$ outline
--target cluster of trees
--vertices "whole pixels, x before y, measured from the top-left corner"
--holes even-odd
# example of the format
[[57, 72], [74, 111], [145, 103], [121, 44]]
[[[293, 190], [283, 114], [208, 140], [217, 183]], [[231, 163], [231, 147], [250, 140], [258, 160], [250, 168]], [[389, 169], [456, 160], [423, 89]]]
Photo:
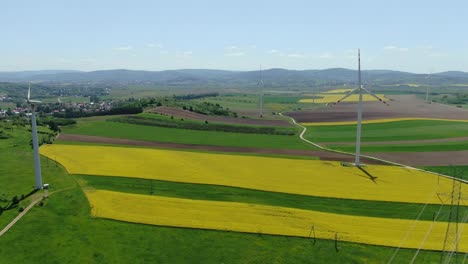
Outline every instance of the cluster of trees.
[[211, 92], [213, 93], [208, 93], [192, 94], [184, 95], [174, 96], [175, 99], [180, 100], [188, 100], [204, 98], [209, 97], [214, 97], [219, 96], [219, 93], [215, 92]]
[[438, 97], [434, 98], [434, 100], [442, 103], [449, 104], [454, 104], [458, 105], [467, 104], [468, 102], [468, 94], [458, 93], [454, 93], [456, 94], [448, 95], [443, 95], [442, 97]]
[[207, 121], [201, 123], [190, 121], [185, 121], [185, 123], [183, 119], [177, 121], [171, 119], [171, 120], [155, 118], [148, 118], [137, 116], [127, 116], [123, 117], [119, 117], [113, 118], [108, 121], [110, 121], [134, 124], [140, 125], [153, 126], [175, 128], [183, 129], [204, 130], [226, 132], [246, 133], [261, 134], [291, 135], [295, 135], [295, 131], [279, 130], [274, 127], [266, 127], [246, 126], [234, 125], [211, 123]]
[[184, 105], [181, 107], [185, 110], [187, 110], [206, 115], [225, 116], [229, 116], [236, 117], [238, 116], [236, 112], [230, 111], [230, 109], [228, 108], [224, 108], [218, 104], [216, 102], [216, 104], [208, 102], [204, 102], [202, 103], [198, 103], [191, 105], [188, 106]]
[[211, 96], [217, 96], [219, 93], [205, 93], [203, 94], [193, 94], [181, 96], [163, 97], [154, 97], [137, 99], [133, 98], [129, 98], [124, 102], [131, 103], [137, 103], [143, 108], [150, 107], [169, 106], [174, 107], [178, 107], [187, 110], [206, 115], [227, 116], [238, 117], [237, 113], [232, 111], [228, 108], [224, 108], [218, 104], [208, 102], [204, 102], [200, 103], [199, 102], [191, 101], [187, 102], [187, 100]]

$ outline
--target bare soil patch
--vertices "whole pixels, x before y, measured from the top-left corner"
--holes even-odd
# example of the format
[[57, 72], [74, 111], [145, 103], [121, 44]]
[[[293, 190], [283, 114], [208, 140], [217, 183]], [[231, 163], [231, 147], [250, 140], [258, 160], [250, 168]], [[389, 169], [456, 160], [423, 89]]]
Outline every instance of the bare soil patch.
[[[279, 149], [253, 148], [204, 145], [188, 144], [177, 143], [159, 142], [134, 140], [126, 139], [84, 135], [70, 134], [60, 134], [58, 140], [90, 143], [111, 144], [119, 145], [136, 146], [152, 147], [174, 149], [199, 150], [207, 151], [222, 152], [248, 153], [263, 154], [291, 155], [300, 156], [309, 156], [318, 157], [322, 160], [350, 162], [354, 162], [354, 156], [319, 150], [301, 150]], [[384, 164], [381, 162], [363, 158], [363, 162], [369, 164]]]
[[281, 126], [286, 127], [291, 125], [288, 121], [284, 120], [257, 119], [244, 118], [240, 118], [220, 116], [215, 116], [205, 115], [173, 107], [162, 106], [155, 108], [146, 111], [150, 113], [154, 113], [163, 114], [169, 116], [173, 116], [179, 118], [183, 118], [201, 121], [205, 121], [222, 123], [235, 124], [253, 125], [264, 126]]
[[[392, 95], [387, 97], [389, 106], [383, 104], [379, 102], [365, 102], [363, 108], [363, 120], [369, 120], [392, 118], [430, 118], [451, 119], [468, 120], [468, 110], [438, 103], [427, 103], [414, 95]], [[357, 103], [340, 103], [334, 106], [323, 107], [318, 109], [290, 112], [285, 114], [290, 116], [300, 123], [305, 122], [331, 122], [354, 121], [356, 120]]]

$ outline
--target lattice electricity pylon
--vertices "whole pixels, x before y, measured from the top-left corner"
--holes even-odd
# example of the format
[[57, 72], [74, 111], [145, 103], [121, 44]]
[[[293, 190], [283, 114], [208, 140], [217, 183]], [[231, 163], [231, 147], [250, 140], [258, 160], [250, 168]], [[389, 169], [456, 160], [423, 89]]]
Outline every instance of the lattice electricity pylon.
[[[466, 222], [467, 218], [466, 213], [461, 215], [460, 208], [460, 203], [464, 200], [468, 200], [463, 196], [462, 189], [463, 182], [454, 178], [451, 193], [447, 194], [438, 194], [439, 198], [442, 196], [448, 197], [450, 202], [450, 209], [449, 216], [447, 222], [448, 222], [444, 241], [443, 250], [440, 259], [440, 263], [448, 264], [449, 263], [458, 263], [458, 247], [460, 240], [462, 230], [460, 230], [459, 225], [460, 219], [462, 223]], [[458, 171], [454, 168], [454, 176], [461, 176]]]

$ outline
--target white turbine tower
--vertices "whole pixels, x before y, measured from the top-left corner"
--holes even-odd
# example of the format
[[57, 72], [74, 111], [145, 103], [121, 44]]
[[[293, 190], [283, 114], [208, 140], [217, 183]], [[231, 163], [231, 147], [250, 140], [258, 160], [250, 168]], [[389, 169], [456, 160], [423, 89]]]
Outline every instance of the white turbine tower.
[[362, 117], [363, 99], [363, 91], [372, 96], [381, 102], [386, 103], [386, 102], [373, 93], [371, 92], [362, 85], [361, 74], [360, 54], [360, 50], [358, 48], [358, 87], [350, 92], [342, 98], [335, 103], [335, 104], [339, 103], [348, 97], [357, 92], [359, 95], [359, 100], [357, 114], [357, 128], [356, 143], [355, 166], [360, 167], [360, 160], [361, 138]]
[[258, 83], [257, 82], [257, 86], [261, 88], [259, 98], [259, 116], [262, 117], [263, 117], [263, 96], [265, 85], [264, 87], [263, 75], [263, 71], [261, 65], [260, 67], [260, 79]]
[[427, 80], [426, 95], [426, 103], [432, 103], [429, 100], [429, 92], [430, 80], [432, 72], [428, 74], [426, 78]]
[[37, 131], [37, 125], [36, 121], [35, 108], [37, 104], [41, 103], [41, 101], [34, 100], [30, 100], [31, 90], [31, 83], [29, 83], [29, 87], [27, 97], [27, 102], [29, 106], [30, 104], [31, 110], [32, 133], [33, 151], [34, 155], [34, 159], [35, 182], [36, 183], [35, 188], [38, 190], [43, 188], [40, 162], [39, 149]]

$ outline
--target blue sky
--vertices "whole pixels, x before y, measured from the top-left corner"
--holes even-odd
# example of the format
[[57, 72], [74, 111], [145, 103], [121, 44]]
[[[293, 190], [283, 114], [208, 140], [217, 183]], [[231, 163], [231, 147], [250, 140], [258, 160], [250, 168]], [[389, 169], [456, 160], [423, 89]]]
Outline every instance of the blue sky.
[[29, 1], [1, 1], [0, 31], [2, 36], [0, 43], [0, 71], [55, 69], [95, 70], [122, 68], [140, 70], [158, 70], [188, 68], [201, 68], [239, 70], [256, 70], [263, 64], [263, 68], [320, 69], [335, 67], [355, 68], [356, 49], [361, 47], [363, 69], [389, 69], [422, 73], [455, 70], [468, 71], [468, 36], [466, 29], [468, 22], [468, 1], [399, 1], [360, 0], [352, 1], [298, 1], [294, 0], [284, 1], [206, 1], [163, 1], [137, 0], [129, 1], [109, 0], [79, 1], [55, 0]]

